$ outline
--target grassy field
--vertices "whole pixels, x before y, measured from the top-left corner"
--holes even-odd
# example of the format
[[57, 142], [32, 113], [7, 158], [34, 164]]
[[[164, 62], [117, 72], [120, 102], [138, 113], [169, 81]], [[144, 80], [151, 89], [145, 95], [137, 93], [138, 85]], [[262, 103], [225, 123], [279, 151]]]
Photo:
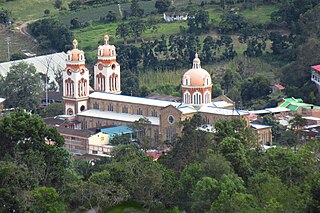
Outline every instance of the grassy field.
[[[54, 0], [15, 0], [13, 1], [9, 1], [5, 3], [0, 3], [0, 7], [2, 7], [10, 10], [12, 14], [13, 19], [17, 24], [21, 23], [25, 21], [35, 20], [44, 17], [44, 10], [49, 9], [50, 11], [50, 16], [53, 16], [58, 14], [58, 10], [54, 8], [53, 3], [54, 5]], [[67, 7], [67, 4], [73, 0], [64, 0], [64, 7]]]
[[245, 18], [251, 22], [258, 23], [267, 23], [271, 21], [271, 14], [276, 11], [277, 11], [277, 7], [272, 5], [263, 5], [265, 6], [260, 6], [253, 8], [250, 10], [248, 9], [241, 12], [245, 17]]
[[19, 33], [15, 33], [11, 31], [7, 31], [5, 32], [0, 33], [0, 61], [6, 61], [7, 59], [7, 47], [8, 47], [6, 39], [7, 39], [9, 36], [11, 41], [10, 44], [10, 55], [14, 53], [22, 53], [22, 50], [26, 50], [38, 53], [40, 52], [37, 47], [39, 46], [31, 40], [27, 39], [26, 37]]
[[[101, 16], [102, 17], [106, 16], [108, 12], [109, 11], [113, 11], [116, 15], [119, 19], [120, 18], [120, 14], [118, 5], [114, 4], [112, 5], [99, 5], [92, 7], [83, 8], [75, 12], [66, 11], [65, 13], [60, 13], [57, 19], [64, 23], [68, 25], [70, 24], [70, 20], [77, 17], [81, 22], [86, 22], [94, 20], [99, 20]], [[156, 0], [152, 0], [150, 1], [143, 1], [139, 2], [140, 6], [140, 7], [144, 9], [144, 14], [149, 15], [152, 11], [156, 10], [155, 9], [154, 5]], [[121, 8], [122, 12], [126, 11], [130, 11], [130, 4], [128, 3], [126, 4], [121, 4]]]

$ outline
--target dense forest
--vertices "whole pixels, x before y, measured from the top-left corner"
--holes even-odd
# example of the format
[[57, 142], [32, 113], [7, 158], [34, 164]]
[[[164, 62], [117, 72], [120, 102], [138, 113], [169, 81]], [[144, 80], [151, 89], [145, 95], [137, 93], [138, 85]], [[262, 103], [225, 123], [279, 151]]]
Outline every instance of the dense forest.
[[256, 140], [250, 129], [246, 128], [243, 120], [220, 121], [215, 124], [216, 132], [210, 133], [195, 129], [204, 122], [198, 115], [183, 123], [183, 134], [172, 143], [167, 145], [172, 149], [155, 162], [134, 144], [119, 145], [113, 150], [111, 158], [103, 158], [92, 161], [73, 159], [63, 145], [63, 139], [54, 128], [48, 128], [39, 116], [28, 114], [22, 111], [16, 111], [0, 119], [0, 212], [85, 212], [91, 209], [101, 212], [193, 212], [319, 212], [320, 208], [319, 144], [316, 140], [305, 144], [295, 144], [296, 150], [291, 149], [292, 144], [287, 144], [265, 151], [256, 146]]

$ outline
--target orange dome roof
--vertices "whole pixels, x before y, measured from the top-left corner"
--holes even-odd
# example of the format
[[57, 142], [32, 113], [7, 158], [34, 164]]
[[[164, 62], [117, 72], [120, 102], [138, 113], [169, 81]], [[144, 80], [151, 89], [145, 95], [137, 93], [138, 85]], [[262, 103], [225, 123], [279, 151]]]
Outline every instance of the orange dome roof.
[[70, 50], [67, 52], [68, 56], [68, 61], [83, 61], [85, 60], [84, 56], [84, 52], [81, 50], [77, 49], [77, 47], [78, 43], [76, 39], [73, 42], [74, 49]]
[[200, 59], [198, 58], [198, 54], [196, 54], [196, 56], [194, 60], [193, 61], [193, 68], [189, 70], [184, 74], [183, 79], [182, 85], [185, 86], [198, 86], [211, 85], [211, 79], [210, 75], [206, 70], [201, 68], [200, 63]]
[[116, 54], [115, 48], [116, 49], [114, 45], [110, 45], [108, 44], [109, 38], [108, 34], [107, 36], [106, 34], [104, 37], [104, 45], [100, 45], [98, 48], [98, 55], [104, 57], [113, 56], [117, 55]]

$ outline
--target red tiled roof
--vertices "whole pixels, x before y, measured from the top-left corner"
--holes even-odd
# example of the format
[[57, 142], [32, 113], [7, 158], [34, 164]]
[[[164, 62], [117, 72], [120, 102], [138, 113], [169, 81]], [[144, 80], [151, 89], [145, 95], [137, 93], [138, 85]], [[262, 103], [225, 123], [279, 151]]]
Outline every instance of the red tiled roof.
[[[285, 88], [285, 87], [279, 84], [275, 84], [274, 86], [280, 90], [284, 90]], [[319, 66], [319, 68], [320, 68], [320, 67]]]
[[152, 156], [153, 157], [153, 161], [159, 160], [157, 159], [163, 154], [161, 153], [152, 151], [148, 151], [145, 153], [149, 156]]
[[319, 72], [320, 72], [320, 65], [313, 65], [315, 66], [311, 66], [311, 68]]

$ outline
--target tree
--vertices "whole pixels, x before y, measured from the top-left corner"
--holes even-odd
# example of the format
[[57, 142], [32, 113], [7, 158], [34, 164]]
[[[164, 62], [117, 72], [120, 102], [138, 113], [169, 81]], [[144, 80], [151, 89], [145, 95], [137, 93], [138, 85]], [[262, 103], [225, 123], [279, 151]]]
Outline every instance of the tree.
[[9, 108], [19, 108], [27, 110], [35, 110], [39, 106], [41, 98], [42, 89], [40, 75], [34, 66], [26, 63], [21, 61], [21, 63], [10, 66], [10, 71], [5, 78], [3, 88], [4, 94], [6, 98], [5, 106]]
[[44, 10], [44, 14], [47, 16], [50, 14], [50, 10], [49, 9], [45, 9], [47, 10]]
[[8, 9], [2, 8], [0, 8], [0, 21], [1, 23], [5, 23], [9, 18], [11, 14], [11, 13]]
[[140, 6], [138, 2], [138, 0], [132, 0], [131, 3], [130, 7], [131, 15], [132, 16], [138, 17], [142, 17], [144, 13], [144, 10], [140, 8]]
[[79, 9], [81, 5], [81, 1], [79, 0], [74, 0], [72, 1], [68, 4], [69, 8], [71, 11], [78, 10]]
[[188, 21], [188, 27], [189, 25], [188, 31], [191, 33], [198, 34], [205, 33], [209, 32], [210, 28], [209, 21], [209, 15], [208, 11], [202, 10], [200, 10], [190, 15], [193, 18], [189, 18]]
[[13, 61], [18, 60], [25, 59], [28, 57], [22, 53], [15, 53], [10, 56], [10, 60]]
[[147, 26], [145, 22], [137, 19], [132, 21], [131, 21], [127, 24], [130, 26], [131, 30], [130, 32], [131, 32], [134, 37], [137, 43], [137, 40], [141, 35], [143, 32], [147, 30]]
[[219, 29], [220, 33], [225, 34], [238, 32], [247, 25], [247, 23], [242, 15], [233, 13], [225, 13], [221, 18], [221, 20], [219, 24]]
[[57, 20], [49, 19], [41, 19], [30, 24], [29, 27], [31, 33], [38, 41], [43, 48], [51, 48], [56, 50], [59, 51], [69, 50], [71, 47], [72, 42], [73, 38], [73, 35], [69, 28], [64, 25], [58, 21]]
[[56, 0], [54, 3], [54, 7], [57, 9], [61, 9], [62, 4], [63, 4], [62, 0]]
[[216, 198], [217, 200], [217, 198], [219, 194], [219, 190], [218, 181], [212, 178], [208, 177], [204, 177], [199, 181], [198, 181], [193, 192], [192, 193], [192, 211], [197, 213], [206, 212], [210, 209], [211, 205]]
[[40, 111], [40, 116], [45, 118], [50, 117], [59, 116], [57, 115], [62, 115], [64, 112], [64, 104], [62, 103], [50, 103], [52, 104], [48, 104], [48, 106]]
[[26, 150], [29, 148], [42, 149], [46, 145], [44, 140], [55, 141], [55, 146], [63, 146], [64, 140], [62, 136], [57, 132], [56, 128], [48, 128], [42, 119], [37, 115], [31, 115], [22, 111], [23, 110], [18, 110], [4, 117], [0, 121], [0, 154], [1, 152], [0, 159], [7, 157], [5, 155], [14, 156], [15, 154], [15, 150], [21, 148], [22, 150]]
[[163, 13], [167, 11], [171, 4], [171, 1], [169, 0], [157, 0], [155, 3], [155, 7], [158, 11], [158, 13]]
[[65, 212], [65, 206], [58, 194], [54, 188], [41, 187], [34, 189], [32, 192], [32, 205], [31, 207], [32, 211], [42, 213], [51, 212], [56, 213]]
[[241, 96], [243, 101], [246, 102], [250, 101], [254, 99], [265, 98], [270, 94], [270, 80], [266, 77], [260, 74], [248, 79], [241, 84]]
[[77, 28], [81, 28], [82, 27], [82, 23], [80, 22], [78, 17], [76, 17], [70, 20], [70, 22], [71, 28], [76, 29]]
[[116, 35], [120, 37], [121, 38], [123, 38], [125, 45], [127, 42], [127, 36], [128, 38], [131, 33], [131, 28], [127, 25], [123, 23], [122, 23], [118, 25], [116, 31]]

